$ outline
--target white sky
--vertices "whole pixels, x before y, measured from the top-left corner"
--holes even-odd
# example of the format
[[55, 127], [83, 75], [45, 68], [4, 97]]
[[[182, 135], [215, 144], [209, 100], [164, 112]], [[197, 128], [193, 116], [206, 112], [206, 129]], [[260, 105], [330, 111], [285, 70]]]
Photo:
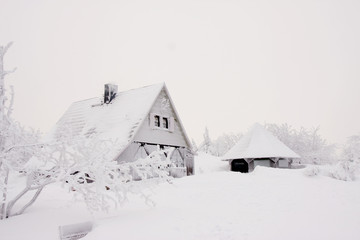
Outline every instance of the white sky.
[[0, 44], [4, 45], [11, 40], [15, 42], [6, 56], [5, 63], [8, 70], [18, 66], [17, 72], [7, 78], [7, 84], [13, 84], [16, 92], [14, 117], [25, 125], [47, 131], [53, 126], [72, 102], [101, 95], [104, 83], [111, 82], [118, 83], [120, 91], [160, 82], [166, 83], [190, 138], [200, 141], [206, 125], [209, 129], [212, 139], [225, 132], [244, 132], [255, 122], [287, 123], [297, 128], [301, 126], [308, 128], [320, 126], [320, 133], [331, 142], [340, 142], [350, 135], [360, 133], [360, 0], [300, 0], [296, 1], [280, 0], [180, 0], [97, 0], [0, 0]]

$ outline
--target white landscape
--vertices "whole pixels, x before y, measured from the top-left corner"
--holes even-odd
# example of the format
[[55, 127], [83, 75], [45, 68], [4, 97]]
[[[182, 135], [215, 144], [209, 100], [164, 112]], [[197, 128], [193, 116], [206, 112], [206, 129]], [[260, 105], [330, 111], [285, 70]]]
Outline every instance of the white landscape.
[[79, 240], [323, 240], [360, 240], [360, 0], [142, 0], [0, 0], [0, 240]]
[[172, 184], [164, 183], [151, 188], [151, 199], [155, 202], [154, 206], [145, 204], [143, 200], [135, 196], [121, 208], [108, 214], [89, 214], [85, 205], [80, 202], [74, 202], [70, 194], [58, 185], [52, 185], [46, 188], [35, 204], [24, 214], [0, 222], [0, 231], [3, 239], [13, 240], [20, 239], [59, 239], [58, 226], [93, 221], [93, 230], [84, 239], [223, 239], [329, 239], [359, 239], [360, 211], [360, 179], [350, 182], [337, 180], [323, 174], [309, 176], [305, 173], [309, 167], [302, 169], [278, 169], [257, 167], [253, 173], [244, 174], [229, 171], [227, 162], [222, 162], [219, 158], [200, 153], [195, 159], [197, 175], [173, 180]]

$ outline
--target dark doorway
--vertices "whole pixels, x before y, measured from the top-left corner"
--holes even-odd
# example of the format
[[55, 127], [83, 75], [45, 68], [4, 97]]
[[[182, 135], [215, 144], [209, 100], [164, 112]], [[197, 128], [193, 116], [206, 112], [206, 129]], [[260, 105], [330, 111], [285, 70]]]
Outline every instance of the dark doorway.
[[236, 159], [231, 162], [231, 170], [234, 171], [245, 173], [247, 173], [249, 171], [249, 167], [247, 162], [245, 160], [241, 159]]

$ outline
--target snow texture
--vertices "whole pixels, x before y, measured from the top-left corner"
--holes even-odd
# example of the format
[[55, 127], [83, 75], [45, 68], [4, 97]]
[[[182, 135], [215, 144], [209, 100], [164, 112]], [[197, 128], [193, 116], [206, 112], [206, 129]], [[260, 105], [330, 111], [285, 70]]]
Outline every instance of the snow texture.
[[[36, 203], [26, 213], [0, 222], [1, 239], [11, 240], [26, 239], [46, 240], [59, 238], [59, 226], [91, 221], [95, 227], [83, 240], [141, 239], [203, 240], [241, 239], [254, 240], [263, 240], [268, 239], [289, 240], [319, 239], [336, 240], [340, 239], [355, 240], [360, 239], [359, 227], [360, 223], [360, 181], [341, 181], [321, 175], [309, 177], [304, 175], [305, 169], [282, 169], [258, 167], [251, 173], [243, 173], [231, 172], [224, 169], [227, 163], [215, 157], [210, 157], [205, 154], [199, 154], [195, 159], [197, 167], [203, 169], [203, 174], [173, 180], [173, 184], [162, 184], [152, 189], [152, 200], [156, 201], [156, 206], [147, 206], [139, 196], [129, 196], [129, 203], [119, 210], [108, 213], [88, 214], [84, 202], [72, 202], [69, 194], [57, 184], [46, 187]], [[208, 165], [214, 166], [208, 169]]]
[[234, 159], [257, 158], [300, 158], [300, 156], [294, 152], [278, 139], [260, 125], [261, 124], [256, 123], [250, 130], [247, 134], [242, 137], [237, 144], [236, 144], [224, 155], [223, 159], [226, 160]]

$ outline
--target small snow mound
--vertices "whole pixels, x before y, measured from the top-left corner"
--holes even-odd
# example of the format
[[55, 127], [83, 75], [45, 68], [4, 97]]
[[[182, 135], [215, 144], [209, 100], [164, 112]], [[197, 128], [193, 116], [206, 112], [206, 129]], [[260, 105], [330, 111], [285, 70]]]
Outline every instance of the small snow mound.
[[319, 167], [317, 166], [308, 166], [303, 172], [305, 176], [309, 176], [310, 177], [319, 175], [320, 171]]
[[275, 168], [263, 166], [256, 166], [255, 168], [250, 174], [256, 175], [267, 176], [279, 175], [279, 172], [283, 172], [284, 169]]
[[227, 171], [229, 170], [229, 166], [227, 161], [222, 161], [220, 157], [216, 157], [209, 154], [203, 152], [199, 152], [195, 157], [195, 174], [201, 174], [215, 172], [223, 171]]

